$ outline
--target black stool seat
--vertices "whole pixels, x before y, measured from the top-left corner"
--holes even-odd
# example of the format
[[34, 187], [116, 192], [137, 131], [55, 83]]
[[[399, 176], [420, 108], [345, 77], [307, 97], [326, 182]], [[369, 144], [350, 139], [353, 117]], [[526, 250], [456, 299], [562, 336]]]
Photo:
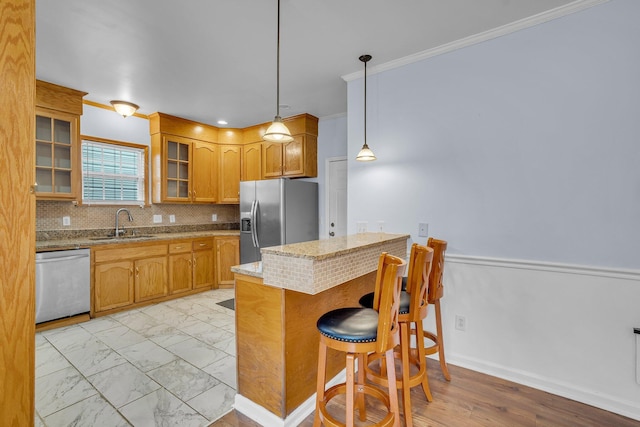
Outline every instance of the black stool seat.
[[[402, 290], [400, 296], [399, 314], [408, 314], [410, 310], [411, 295], [406, 292], [407, 291]], [[359, 303], [362, 307], [368, 308], [372, 308], [374, 299], [374, 293], [370, 293], [365, 295], [360, 298]]]
[[342, 308], [330, 311], [321, 316], [317, 322], [317, 327], [321, 334], [328, 337], [339, 341], [350, 342], [372, 342], [376, 341], [378, 324], [378, 312], [370, 308]]

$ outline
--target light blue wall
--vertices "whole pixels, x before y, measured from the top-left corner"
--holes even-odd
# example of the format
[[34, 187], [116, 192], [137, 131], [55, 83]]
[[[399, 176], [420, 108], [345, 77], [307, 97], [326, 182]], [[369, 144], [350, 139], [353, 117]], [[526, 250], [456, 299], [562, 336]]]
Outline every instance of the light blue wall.
[[449, 252], [468, 255], [638, 269], [640, 265], [640, 100], [639, 1], [615, 0], [525, 30], [368, 77], [368, 142], [378, 158], [377, 162], [360, 164], [352, 160], [362, 144], [363, 79], [348, 83], [349, 233], [356, 232], [356, 221], [369, 221], [369, 231], [378, 220], [385, 221], [387, 231], [411, 234], [413, 241], [425, 241], [418, 235], [418, 222], [428, 222], [430, 234], [449, 241]]
[[115, 112], [107, 109], [84, 105], [81, 121], [81, 134], [119, 141], [128, 142], [150, 146], [150, 141], [149, 120], [133, 116], [124, 118]]
[[306, 181], [318, 182], [319, 202], [319, 236], [321, 240], [327, 237], [325, 233], [326, 187], [326, 161], [331, 158], [347, 156], [347, 116], [344, 114], [319, 119], [318, 127], [317, 156], [318, 160], [317, 169], [318, 174], [316, 178], [303, 179]]

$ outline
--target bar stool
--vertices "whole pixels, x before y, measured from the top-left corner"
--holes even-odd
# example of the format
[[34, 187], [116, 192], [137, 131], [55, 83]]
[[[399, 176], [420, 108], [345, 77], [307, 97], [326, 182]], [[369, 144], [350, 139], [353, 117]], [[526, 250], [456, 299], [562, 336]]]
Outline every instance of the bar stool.
[[[400, 332], [400, 343], [394, 354], [401, 362], [401, 376], [396, 381], [396, 388], [402, 390], [404, 419], [407, 426], [413, 426], [410, 396], [410, 388], [420, 385], [428, 401], [433, 401], [429, 386], [426, 368], [426, 358], [422, 322], [427, 315], [429, 278], [433, 256], [433, 249], [413, 243], [411, 249], [408, 267], [408, 276], [406, 282], [406, 290], [401, 292], [401, 296], [399, 312]], [[377, 354], [370, 354], [365, 365], [366, 378], [372, 382], [381, 386], [388, 386], [387, 371], [395, 371], [395, 365], [382, 360]], [[364, 306], [370, 306], [372, 293], [361, 297], [360, 303]], [[415, 352], [411, 347], [411, 333], [414, 325], [415, 329], [417, 348]], [[373, 295], [373, 304], [375, 304], [375, 295]], [[412, 374], [411, 366], [415, 367]]]
[[429, 279], [429, 288], [428, 303], [434, 305], [435, 311], [436, 333], [424, 330], [423, 335], [435, 344], [425, 348], [426, 355], [438, 353], [440, 366], [444, 377], [447, 381], [451, 380], [445, 358], [442, 327], [440, 299], [444, 296], [443, 279], [445, 253], [448, 245], [446, 241], [437, 239], [430, 237], [427, 242], [427, 246], [433, 249], [434, 253], [431, 272]]
[[[399, 296], [401, 292], [401, 279], [406, 267], [406, 262], [399, 258], [382, 252], [379, 259], [375, 288], [376, 303], [373, 308], [343, 308], [330, 311], [319, 318], [317, 325], [320, 335], [317, 384], [316, 409], [314, 420], [314, 427], [318, 427], [322, 423], [331, 427], [344, 426], [350, 427], [354, 425], [354, 410], [357, 405], [360, 420], [366, 421], [365, 394], [372, 396], [382, 402], [387, 407], [387, 415], [376, 426], [399, 426], [399, 411], [397, 391], [394, 387], [389, 389], [387, 393], [376, 387], [365, 383], [364, 363], [368, 353], [383, 354], [388, 363], [393, 364], [393, 349], [399, 342]], [[325, 391], [327, 350], [329, 348], [346, 353], [346, 382], [331, 387]], [[340, 394], [346, 394], [346, 405], [345, 424], [338, 421], [328, 412], [326, 407], [330, 400]], [[388, 384], [395, 384], [395, 370], [391, 369], [387, 373]], [[355, 374], [355, 362], [357, 358], [359, 367], [356, 381]]]

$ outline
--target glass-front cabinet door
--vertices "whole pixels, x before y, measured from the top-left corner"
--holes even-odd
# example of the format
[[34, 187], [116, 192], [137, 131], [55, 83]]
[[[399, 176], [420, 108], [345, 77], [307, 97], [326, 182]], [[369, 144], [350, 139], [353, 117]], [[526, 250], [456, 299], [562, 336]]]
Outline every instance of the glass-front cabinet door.
[[191, 198], [191, 183], [190, 179], [191, 159], [191, 142], [187, 139], [172, 137], [165, 138], [166, 148], [166, 177], [165, 181], [166, 189], [166, 199], [169, 201], [189, 201]]
[[59, 113], [52, 113], [36, 110], [36, 133], [35, 137], [36, 143], [36, 194], [38, 198], [65, 199], [76, 199], [75, 162], [78, 142], [78, 120], [76, 116]]

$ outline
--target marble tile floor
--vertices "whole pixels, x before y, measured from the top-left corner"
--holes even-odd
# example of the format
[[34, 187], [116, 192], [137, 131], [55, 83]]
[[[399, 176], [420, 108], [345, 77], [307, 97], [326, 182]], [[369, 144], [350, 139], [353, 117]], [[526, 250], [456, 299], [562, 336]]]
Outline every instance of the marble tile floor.
[[234, 297], [233, 288], [210, 291], [90, 320], [77, 325], [36, 333], [36, 426], [56, 427], [183, 426], [205, 427], [232, 409], [236, 386], [235, 331], [234, 311], [216, 304]]

